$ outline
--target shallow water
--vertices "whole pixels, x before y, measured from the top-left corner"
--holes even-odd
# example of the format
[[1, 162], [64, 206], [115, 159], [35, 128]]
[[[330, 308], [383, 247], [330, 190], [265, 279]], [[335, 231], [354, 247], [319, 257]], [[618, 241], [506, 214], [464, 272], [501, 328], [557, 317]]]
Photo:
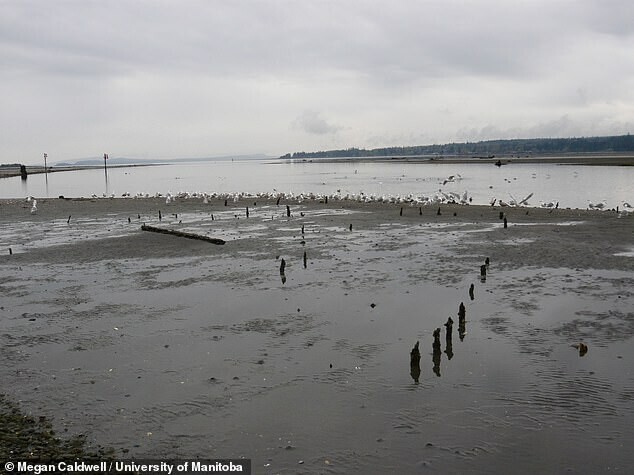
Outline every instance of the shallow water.
[[[559, 268], [509, 268], [492, 261], [485, 283], [478, 279], [481, 256], [468, 250], [492, 224], [477, 225], [478, 234], [459, 226], [383, 222], [367, 230], [350, 232], [341, 222], [355, 222], [355, 211], [311, 212], [299, 205], [289, 221], [275, 206], [255, 209], [250, 220], [236, 218], [234, 209], [219, 212], [213, 222], [208, 212], [165, 217], [192, 232], [209, 232], [234, 241], [253, 239], [261, 244], [231, 257], [223, 255], [101, 260], [85, 262], [12, 264], [5, 256], [0, 267], [0, 351], [5, 389], [33, 412], [51, 415], [56, 424], [89, 434], [89, 440], [130, 450], [128, 456], [245, 457], [253, 459], [254, 473], [358, 473], [415, 472], [460, 473], [628, 472], [634, 457], [627, 447], [634, 434], [634, 346], [634, 276], [626, 271]], [[138, 233], [138, 223], [127, 224], [127, 215], [111, 215], [80, 226], [53, 226], [43, 241], [24, 223], [7, 224], [7, 234], [28, 236], [20, 253], [43, 248], [62, 253], [55, 245], [94, 235], [102, 237]], [[410, 350], [420, 340], [420, 376], [417, 384], [411, 375]], [[459, 330], [457, 312], [460, 301], [466, 305], [466, 328]], [[434, 355], [432, 331], [441, 327], [441, 354]], [[449, 315], [454, 319], [450, 349], [444, 324]], [[572, 345], [583, 340], [590, 348], [582, 358]], [[280, 281], [279, 266], [281, 257], [286, 259], [285, 284]], [[470, 301], [467, 290], [473, 282], [475, 299]]]
[[[150, 195], [185, 192], [228, 193], [301, 193], [357, 195], [431, 197], [439, 191], [462, 194], [466, 191], [475, 204], [487, 204], [494, 198], [507, 202], [514, 200], [518, 202], [534, 192], [529, 202], [533, 207], [543, 203], [560, 203], [561, 207], [586, 209], [590, 203], [604, 202], [607, 208], [614, 208], [626, 202], [634, 205], [634, 167], [598, 166], [570, 166], [550, 164], [512, 164], [497, 168], [491, 164], [469, 164], [360, 162], [294, 163], [253, 160], [249, 161], [220, 161], [159, 166], [109, 169], [106, 175], [102, 169], [32, 175], [24, 182], [18, 177], [0, 179], [0, 198], [45, 197], [83, 197], [146, 193]], [[449, 176], [455, 176], [454, 180], [443, 185]]]

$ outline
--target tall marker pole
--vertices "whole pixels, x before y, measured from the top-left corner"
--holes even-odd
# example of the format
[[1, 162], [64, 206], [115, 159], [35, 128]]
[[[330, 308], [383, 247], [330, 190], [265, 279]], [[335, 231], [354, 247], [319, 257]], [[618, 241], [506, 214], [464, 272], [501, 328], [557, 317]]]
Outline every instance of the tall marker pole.
[[45, 173], [47, 173], [47, 153], [45, 153], [43, 154], [45, 165]]
[[107, 162], [106, 162], [108, 159], [109, 158], [107, 153], [104, 153], [104, 170], [107, 170]]

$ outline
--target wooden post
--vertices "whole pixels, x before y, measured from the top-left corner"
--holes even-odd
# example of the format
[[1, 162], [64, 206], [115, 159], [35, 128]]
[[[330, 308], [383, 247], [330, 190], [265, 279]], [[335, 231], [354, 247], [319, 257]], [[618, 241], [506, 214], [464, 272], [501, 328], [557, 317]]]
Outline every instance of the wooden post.
[[505, 229], [506, 229], [508, 225], [507, 219], [508, 218], [504, 217], [504, 223], [503, 225]]
[[286, 280], [285, 271], [286, 263], [284, 259], [282, 257], [279, 272], [280, 270], [280, 275], [282, 283], [283, 284], [285, 284]]
[[450, 316], [445, 324], [446, 328], [446, 347], [445, 352], [449, 360], [451, 360], [453, 356], [452, 341], [453, 320]]
[[421, 357], [419, 348], [419, 344], [418, 340], [410, 353], [410, 374], [414, 380], [415, 383], [418, 384], [421, 371], [420, 366], [420, 361]]
[[471, 284], [469, 290], [469, 295], [471, 300], [474, 300], [474, 284]]
[[458, 317], [459, 315], [459, 322], [462, 320], [464, 320], [466, 316], [466, 310], [463, 302], [461, 302], [459, 308]]
[[440, 371], [441, 351], [440, 334], [441, 330], [438, 327], [433, 333], [434, 340], [433, 343], [433, 353], [432, 357], [433, 367], [433, 372], [439, 377], [441, 376]]

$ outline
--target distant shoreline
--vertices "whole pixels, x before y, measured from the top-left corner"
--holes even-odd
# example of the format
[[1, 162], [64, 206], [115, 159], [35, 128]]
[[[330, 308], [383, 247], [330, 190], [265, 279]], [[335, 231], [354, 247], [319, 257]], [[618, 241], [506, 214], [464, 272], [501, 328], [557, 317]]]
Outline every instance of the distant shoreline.
[[[28, 175], [63, 172], [97, 169], [103, 169], [103, 166], [91, 165], [63, 166], [49, 166], [46, 171], [44, 166], [31, 166], [27, 165], [26, 167]], [[6, 178], [20, 176], [20, 167], [10, 166], [0, 166], [0, 178]], [[150, 163], [146, 164], [135, 164], [113, 165], [109, 165], [107, 169], [121, 168], [140, 167], [155, 166], [168, 165], [168, 163]]]
[[506, 165], [511, 164], [534, 164], [538, 163], [547, 164], [592, 166], [634, 166], [634, 154], [592, 154], [584, 155], [576, 154], [571, 156], [554, 155], [532, 156], [525, 157], [519, 156], [466, 157], [443, 157], [421, 156], [396, 156], [374, 157], [332, 157], [279, 159], [283, 161], [308, 163], [315, 162], [329, 163], [334, 162], [385, 162], [437, 164], [465, 164], [482, 163]]

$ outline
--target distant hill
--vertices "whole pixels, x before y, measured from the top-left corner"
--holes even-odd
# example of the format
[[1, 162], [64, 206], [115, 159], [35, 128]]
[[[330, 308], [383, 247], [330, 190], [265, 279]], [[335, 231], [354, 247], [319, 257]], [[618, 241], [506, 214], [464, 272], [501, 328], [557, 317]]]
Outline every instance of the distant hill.
[[[104, 162], [103, 157], [99, 158], [88, 158], [71, 161], [55, 162], [54, 166], [62, 167], [73, 166], [103, 166]], [[141, 159], [119, 158], [109, 158], [107, 162], [109, 166], [110, 165], [127, 165], [148, 164], [153, 162], [146, 160]]]
[[[272, 159], [273, 158], [262, 154], [255, 154], [251, 155], [220, 156], [216, 157], [188, 158], [160, 159], [153, 160], [147, 159], [139, 159], [120, 157], [109, 158], [107, 162], [110, 165], [141, 165], [160, 164], [181, 163], [202, 162], [228, 160]], [[53, 165], [57, 166], [104, 166], [103, 156], [99, 158], [88, 158], [71, 161], [58, 162]]]
[[492, 140], [487, 141], [399, 147], [390, 147], [371, 149], [365, 149], [351, 148], [343, 150], [336, 150], [312, 152], [297, 152], [279, 157], [283, 159], [324, 158], [363, 158], [397, 156], [466, 156], [489, 157], [500, 155], [516, 155], [520, 156], [533, 155], [587, 153], [612, 153], [634, 152], [634, 137], [629, 134], [620, 136], [568, 138], [546, 138], [526, 139]]

